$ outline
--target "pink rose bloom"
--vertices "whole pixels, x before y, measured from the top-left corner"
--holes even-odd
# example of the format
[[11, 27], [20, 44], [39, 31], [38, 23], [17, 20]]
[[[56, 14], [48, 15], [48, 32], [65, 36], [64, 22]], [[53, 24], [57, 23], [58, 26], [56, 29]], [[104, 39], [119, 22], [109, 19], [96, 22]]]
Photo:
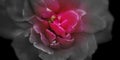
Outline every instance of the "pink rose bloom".
[[[43, 44], [52, 48], [64, 48], [69, 47], [73, 44], [74, 40], [74, 36], [73, 38], [72, 33], [76, 33], [74, 31], [77, 27], [76, 28], [77, 24], [80, 24], [79, 20], [83, 13], [82, 13], [80, 10], [81, 14], [80, 16], [76, 11], [72, 10], [68, 10], [68, 11], [57, 13], [59, 14], [56, 14], [53, 12], [55, 14], [51, 14], [51, 16], [47, 18], [43, 18], [45, 17], [43, 16], [44, 17], [40, 16], [44, 19], [42, 19], [38, 17], [37, 17], [36, 21], [37, 20], [39, 21], [35, 22], [33, 28], [38, 35], [39, 33], [41, 37], [41, 41]], [[47, 13], [46, 14], [47, 16]]]
[[[80, 9], [80, 5], [79, 7], [80, 1], [78, 0], [74, 1], [74, 0], [67, 0], [45, 0], [39, 1], [35, 0], [37, 1], [35, 5], [34, 3], [35, 16], [32, 20], [33, 27], [31, 29], [30, 42], [33, 43], [34, 46], [42, 51], [39, 56], [43, 59], [48, 59], [52, 57], [54, 58], [52, 60], [60, 59], [62, 60], [62, 58], [67, 58], [67, 57], [72, 55], [73, 53], [74, 58], [77, 57], [75, 53], [79, 53], [81, 50], [81, 57], [79, 57], [80, 59], [84, 58], [85, 54], [86, 54], [88, 49], [85, 47], [89, 47], [86, 44], [87, 42], [88, 41], [84, 40], [85, 35], [86, 37], [88, 36], [82, 33], [83, 31], [82, 19], [81, 18], [87, 13], [84, 10]], [[44, 53], [49, 53], [47, 54], [49, 55], [43, 55], [46, 54]], [[83, 51], [82, 49], [87, 49]], [[59, 56], [60, 57], [55, 57], [55, 56]], [[72, 52], [75, 51], [77, 52]], [[69, 2], [67, 3], [65, 2]], [[82, 41], [83, 40], [85, 41]], [[64, 54], [65, 53], [67, 54]]]
[[[81, 17], [85, 15], [85, 11], [84, 11], [80, 9], [78, 9], [76, 10], [75, 6], [71, 7], [73, 6], [70, 7], [66, 5], [65, 6], [67, 7], [61, 8], [59, 7], [63, 7], [64, 2], [63, 4], [62, 2], [60, 3], [56, 0], [44, 0], [44, 3], [46, 3], [45, 6], [37, 6], [37, 8], [35, 10], [37, 15], [36, 16], [33, 20], [34, 20], [33, 28], [31, 29], [33, 30], [40, 36], [40, 40], [38, 41], [41, 41], [43, 44], [44, 45], [50, 48], [59, 49], [67, 48], [71, 47], [74, 43], [75, 41], [75, 37], [73, 35], [77, 30], [75, 30], [79, 27], [82, 27], [80, 26], [81, 22]], [[78, 33], [79, 31], [80, 33], [80, 29], [78, 29]]]
[[[43, 60], [88, 60], [95, 51], [97, 47], [96, 43], [100, 43], [105, 41], [110, 38], [110, 31], [111, 27], [110, 27], [112, 23], [112, 19], [108, 12], [106, 12], [107, 10], [108, 2], [106, 5], [104, 1], [92, 0], [7, 0], [9, 1], [3, 0], [5, 1], [1, 1], [2, 5], [6, 9], [2, 8], [1, 11], [1, 19], [2, 19], [0, 23], [0, 35], [6, 38], [14, 39], [13, 40], [12, 45], [16, 53], [16, 54], [20, 60], [40, 60], [37, 55], [39, 54], [39, 57]], [[108, 38], [105, 36], [109, 36]], [[29, 43], [31, 42], [32, 44]], [[86, 13], [87, 11], [87, 15]]]

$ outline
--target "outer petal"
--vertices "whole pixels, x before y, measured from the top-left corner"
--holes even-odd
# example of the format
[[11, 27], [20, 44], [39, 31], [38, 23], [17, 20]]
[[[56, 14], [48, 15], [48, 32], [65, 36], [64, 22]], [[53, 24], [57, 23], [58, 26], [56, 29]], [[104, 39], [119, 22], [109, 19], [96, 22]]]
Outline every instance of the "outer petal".
[[59, 10], [60, 6], [58, 2], [58, 0], [44, 0], [46, 5], [48, 5], [46, 6], [55, 12]]
[[73, 60], [79, 60], [77, 59], [82, 60], [83, 59], [84, 60], [85, 57], [86, 59], [86, 57], [94, 52], [96, 48], [96, 43], [93, 35], [79, 34], [73, 34], [75, 38], [76, 39], [78, 40], [76, 41], [77, 43], [76, 42], [74, 46], [73, 44], [73, 47], [66, 49], [55, 51], [55, 54], [51, 54], [51, 55], [43, 53], [42, 53], [38, 56], [43, 59], [47, 60], [51, 59], [52, 60], [64, 60], [68, 59]]
[[74, 31], [72, 32], [83, 32], [84, 28], [84, 22], [83, 24], [84, 18], [83, 20], [84, 16], [88, 13], [85, 11], [80, 9], [76, 9], [78, 10], [74, 10], [78, 13], [79, 17], [79, 21], [78, 21], [76, 26], [75, 27]]
[[79, 7], [80, 5], [80, 1], [82, 0], [58, 0], [60, 5], [60, 11], [64, 11], [72, 9], [75, 9]]
[[39, 52], [38, 51], [35, 47], [31, 45], [28, 39], [28, 36], [27, 39], [24, 35], [24, 33], [21, 34], [15, 38], [14, 37], [14, 42], [13, 40], [12, 45], [18, 58], [21, 60], [39, 60], [39, 58], [35, 55], [38, 55]]
[[40, 37], [39, 36], [32, 28], [31, 31], [30, 35], [29, 40], [31, 43], [38, 42], [39, 42]]
[[32, 5], [34, 9], [33, 9], [37, 15], [38, 16], [44, 18], [49, 18], [53, 13], [51, 9], [50, 10], [48, 6], [47, 8], [45, 1], [44, 3], [44, 0], [31, 0]]
[[39, 49], [49, 54], [53, 54], [54, 52], [52, 49], [40, 43], [34, 43], [34, 46]]
[[73, 46], [75, 46], [73, 51], [74, 51], [72, 55], [71, 56], [71, 60], [84, 60], [87, 56], [91, 56], [95, 51], [97, 47], [96, 42], [94, 35], [90, 34], [79, 33], [77, 34], [73, 34], [76, 40], [76, 44]]
[[9, 15], [14, 21], [19, 22], [27, 21], [27, 19], [24, 19], [23, 13], [24, 9], [24, 2], [25, 2], [26, 4], [27, 0], [26, 3], [25, 1], [26, 0], [18, 0], [20, 1], [14, 0], [9, 1], [11, 0], [9, 0], [7, 3], [9, 4], [6, 4], [6, 9]]
[[34, 22], [34, 27], [33, 25], [34, 30], [38, 33], [40, 32], [44, 32], [48, 27], [48, 22], [44, 20], [39, 19]]
[[88, 19], [85, 18], [82, 25], [82, 28], [84, 32], [93, 33], [97, 32], [105, 28], [106, 27], [106, 23], [103, 18], [104, 17], [101, 17], [97, 15], [93, 15], [89, 17], [87, 17]]
[[40, 38], [43, 43], [44, 44], [48, 46], [49, 44], [48, 39], [45, 37], [44, 32], [45, 31], [41, 31], [43, 30], [36, 25], [34, 25], [34, 28], [32, 29], [34, 29], [36, 33], [40, 34]]
[[48, 27], [47, 21], [46, 23], [44, 20], [39, 20], [41, 21], [36, 22], [33, 27], [33, 29], [34, 29], [36, 33], [40, 34], [41, 42], [42, 40], [43, 44], [47, 45], [48, 46], [49, 45], [48, 40], [45, 36], [45, 31]]
[[31, 34], [29, 39], [31, 43], [33, 43], [34, 46], [42, 51], [47, 52], [45, 53], [52, 54], [53, 52], [53, 51], [42, 43], [42, 41], [40, 41], [40, 38], [38, 34], [37, 35], [33, 29], [31, 29]]
[[74, 41], [74, 39], [68, 39], [57, 37], [57, 41], [61, 44], [62, 48], [67, 48], [72, 46]]
[[49, 18], [55, 13], [51, 12], [53, 11], [46, 7], [38, 7], [34, 10], [37, 10], [35, 11], [38, 16], [44, 18]]

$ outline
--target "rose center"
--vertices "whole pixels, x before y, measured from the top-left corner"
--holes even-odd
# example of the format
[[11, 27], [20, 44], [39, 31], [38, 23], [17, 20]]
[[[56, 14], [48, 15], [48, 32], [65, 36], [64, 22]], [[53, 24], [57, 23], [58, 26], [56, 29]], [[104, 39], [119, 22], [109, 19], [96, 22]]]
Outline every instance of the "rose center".
[[47, 21], [50, 23], [52, 23], [56, 18], [55, 14], [54, 16], [53, 14], [50, 19]]

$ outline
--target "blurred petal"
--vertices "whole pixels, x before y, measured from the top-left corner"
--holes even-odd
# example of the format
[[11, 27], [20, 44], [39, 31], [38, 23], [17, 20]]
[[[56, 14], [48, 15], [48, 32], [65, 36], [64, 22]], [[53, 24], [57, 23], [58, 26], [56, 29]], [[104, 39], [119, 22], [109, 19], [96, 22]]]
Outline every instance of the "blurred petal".
[[48, 53], [49, 54], [53, 54], [55, 52], [53, 50], [46, 46], [42, 44], [38, 43], [35, 42], [34, 45], [35, 47], [43, 51], [44, 52]]
[[[24, 12], [24, 5], [27, 5], [27, 1], [23, 0], [18, 0], [20, 1], [15, 0], [11, 0], [7, 3], [9, 4], [5, 6], [7, 6], [7, 11], [9, 15], [14, 21], [19, 22], [28, 21], [26, 17], [25, 19]], [[31, 10], [30, 8], [29, 11]], [[29, 8], [28, 6], [27, 8]], [[30, 13], [31, 13], [31, 12], [30, 11]]]
[[52, 59], [53, 60], [64, 60], [68, 59], [73, 60], [79, 60], [77, 59], [81, 60], [87, 57], [87, 56], [92, 54], [92, 52], [93, 54], [96, 49], [96, 41], [94, 37], [95, 36], [91, 34], [87, 34], [81, 33], [83, 34], [77, 33], [79, 34], [73, 34], [75, 38], [77, 43], [72, 46], [71, 48], [59, 50], [54, 51], [54, 54], [51, 54], [51, 55], [43, 53], [39, 54], [39, 57], [46, 60]]
[[57, 16], [60, 17], [61, 27], [62, 27], [67, 31], [65, 32], [69, 32], [70, 33], [76, 25], [78, 23], [79, 17], [79, 16], [75, 11], [72, 10], [68, 11], [62, 13]]
[[61, 47], [61, 46], [59, 42], [55, 43], [53, 43], [57, 41], [53, 41], [50, 45], [50, 49], [51, 48], [55, 49], [53, 48], [60, 49]]
[[29, 41], [32, 43], [37, 42], [41, 42], [39, 41], [40, 39], [40, 38], [38, 34], [32, 29], [31, 28], [31, 32], [30, 34]]
[[57, 41], [61, 44], [63, 48], [67, 48], [72, 46], [74, 41], [74, 39], [68, 39], [57, 37]]
[[51, 12], [53, 11], [46, 7], [37, 7], [35, 10], [36, 14], [40, 17], [45, 18], [49, 18], [55, 13]]
[[26, 37], [25, 38], [24, 33], [21, 34], [15, 38], [14, 39], [12, 43], [12, 45], [18, 58], [21, 60], [40, 60], [40, 59], [37, 55], [39, 54], [39, 50], [38, 50], [33, 46], [31, 45], [28, 39], [28, 37]]
[[37, 19], [34, 23], [33, 29], [38, 33], [42, 32], [43, 33], [49, 26], [47, 21], [43, 20], [39, 19], [41, 20]]
[[58, 11], [60, 7], [58, 1], [59, 0], [44, 0], [46, 5], [48, 5], [46, 6], [55, 12]]
[[[49, 54], [53, 54], [53, 50], [52, 52], [51, 49], [46, 46], [42, 43], [43, 42], [39, 40], [41, 40], [38, 34], [37, 35], [33, 29], [31, 29], [31, 34], [29, 39], [31, 43], [33, 43], [34, 46], [44, 52], [48, 53]], [[41, 35], [42, 39], [44, 38], [42, 37]], [[49, 52], [49, 50], [50, 50], [50, 51]]]
[[56, 35], [51, 31], [47, 29], [46, 28], [45, 34], [51, 44], [53, 41], [54, 40], [56, 39]]
[[51, 23], [50, 26], [53, 31], [58, 35], [59, 35], [63, 37], [65, 37], [65, 31], [62, 27], [55, 23]]
[[49, 42], [47, 38], [45, 37], [45, 33], [44, 35], [41, 31], [40, 33], [40, 37], [42, 42], [45, 46], [49, 46]]
[[44, 44], [47, 46], [49, 45], [48, 39], [47, 39], [45, 35], [45, 31], [48, 27], [48, 22], [47, 22], [44, 20], [38, 20], [40, 21], [37, 20], [34, 25], [33, 28], [35, 31], [35, 32], [39, 34], [42, 42]]
[[97, 48], [96, 41], [94, 35], [90, 34], [80, 33], [76, 34], [73, 34], [76, 40], [76, 44], [74, 45], [73, 50], [74, 51], [70, 58], [72, 60], [82, 60], [83, 58], [83, 60], [89, 55], [90, 55], [95, 52], [96, 48]]
[[0, 36], [5, 37], [3, 38], [8, 38], [13, 39], [14, 38], [23, 32], [24, 32], [24, 30], [17, 26], [15, 22], [9, 17], [5, 9], [0, 9], [0, 20], [1, 18], [0, 23]]
[[83, 21], [84, 21], [83, 17], [86, 16], [87, 12], [81, 9], [76, 9], [75, 12], [77, 12], [79, 16], [79, 21], [77, 21], [77, 26], [76, 24], [75, 28], [73, 32], [75, 33], [78, 32], [76, 33], [83, 32], [84, 24], [83, 26]]
[[63, 11], [71, 9], [74, 9], [79, 8], [80, 4], [80, 0], [58, 0], [60, 5], [60, 10]]
[[102, 30], [106, 27], [106, 23], [103, 18], [97, 15], [92, 15], [89, 17], [86, 18], [88, 19], [84, 18], [83, 17], [83, 21], [82, 28], [84, 32], [93, 33], [97, 32], [98, 31]]
[[34, 24], [33, 28], [35, 31], [35, 32], [39, 34], [41, 31], [41, 30], [37, 24]]

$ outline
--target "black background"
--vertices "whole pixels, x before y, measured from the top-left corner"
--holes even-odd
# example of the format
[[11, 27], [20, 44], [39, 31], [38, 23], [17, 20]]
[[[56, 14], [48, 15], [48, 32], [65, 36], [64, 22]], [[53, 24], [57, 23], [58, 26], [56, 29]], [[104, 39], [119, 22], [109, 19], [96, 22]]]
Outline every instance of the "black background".
[[[119, 39], [119, 33], [120, 29], [119, 31], [120, 26], [119, 23], [120, 25], [119, 20], [120, 19], [118, 19], [120, 15], [119, 16], [120, 8], [119, 10], [120, 6], [119, 4], [118, 6], [117, 0], [116, 1], [114, 0], [110, 0], [110, 4], [109, 9], [112, 15], [114, 16], [115, 20], [114, 24], [113, 25], [112, 36], [113, 36], [112, 40], [106, 43], [98, 45], [98, 48], [96, 52], [93, 56], [93, 60], [110, 60], [108, 59], [114, 60], [118, 60], [120, 59], [116, 59], [118, 55], [117, 56], [118, 52], [118, 50], [117, 52], [118, 48], [119, 48], [117, 43], [116, 43]], [[16, 56], [14, 51], [13, 50], [13, 49], [10, 45], [12, 41], [9, 39], [7, 39], [0, 37], [0, 60], [9, 60], [7, 59], [12, 60], [18, 60]]]

